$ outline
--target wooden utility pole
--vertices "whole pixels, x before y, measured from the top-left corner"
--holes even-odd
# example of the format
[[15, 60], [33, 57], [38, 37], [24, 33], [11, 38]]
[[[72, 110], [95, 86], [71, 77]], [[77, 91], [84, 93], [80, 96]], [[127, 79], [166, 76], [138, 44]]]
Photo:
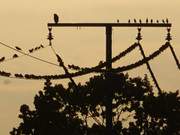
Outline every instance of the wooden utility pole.
[[[121, 23], [117, 22], [119, 23], [48, 23], [48, 27], [104, 27], [106, 32], [106, 62], [108, 62], [107, 66], [106, 67], [106, 78], [107, 80], [110, 79], [110, 75], [112, 67], [111, 58], [112, 60], [112, 28], [115, 27], [171, 27], [171, 23], [141, 23]], [[111, 90], [111, 86], [108, 86], [107, 88], [108, 92], [106, 93], [110, 94], [107, 96], [106, 113], [106, 119], [107, 135], [112, 135], [113, 133], [113, 128], [112, 130], [113, 125], [112, 120], [112, 102], [113, 94]]]
[[[106, 62], [108, 62], [107, 66], [106, 67], [106, 73], [105, 75], [107, 82], [110, 82], [110, 78], [111, 80], [110, 76], [112, 67], [111, 58], [112, 60], [112, 26], [106, 26]], [[108, 135], [112, 134], [112, 126], [113, 128], [112, 121], [112, 106], [113, 92], [112, 94], [110, 83], [106, 85], [109, 85], [105, 88], [107, 88], [106, 90], [107, 92], [105, 93], [107, 93], [106, 98], [107, 102], [106, 100], [106, 121], [107, 133]]]

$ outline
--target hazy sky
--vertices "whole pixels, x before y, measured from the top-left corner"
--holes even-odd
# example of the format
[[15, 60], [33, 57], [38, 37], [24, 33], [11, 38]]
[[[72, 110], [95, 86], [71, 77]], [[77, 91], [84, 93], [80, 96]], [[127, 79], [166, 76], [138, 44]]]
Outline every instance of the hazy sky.
[[[47, 23], [52, 22], [53, 13], [59, 14], [60, 20], [62, 22], [114, 22], [118, 19], [122, 22], [127, 22], [128, 19], [140, 19], [144, 20], [148, 17], [149, 18], [163, 20], [161, 19], [168, 18], [172, 24], [172, 33], [173, 39], [172, 44], [179, 59], [180, 59], [180, 19], [179, 15], [180, 11], [180, 0], [152, 0], [148, 1], [142, 0], [65, 0], [51, 0], [47, 1], [41, 0], [18, 0], [14, 1], [10, 0], [0, 0], [0, 15], [1, 19], [0, 24], [0, 41], [10, 45], [13, 47], [18, 46], [26, 50], [37, 46], [41, 44], [48, 45], [48, 41], [46, 40], [48, 32], [47, 29]], [[70, 64], [72, 63], [83, 66], [89, 66], [96, 65], [100, 60], [104, 59], [105, 49], [104, 29], [100, 28], [83, 28], [79, 30], [75, 28], [71, 29], [57, 28], [52, 30], [55, 37], [53, 45], [57, 52], [62, 55], [66, 64]], [[32, 105], [34, 94], [43, 87], [43, 81], [34, 81], [18, 80], [0, 77], [0, 129], [0, 135], [8, 135], [10, 129], [18, 123], [19, 106], [24, 103]], [[157, 77], [159, 83], [163, 90], [164, 89], [174, 91], [180, 88], [179, 84], [180, 78], [180, 73], [169, 50], [167, 50], [160, 56], [151, 62], [152, 68]], [[23, 57], [16, 60], [0, 63], [1, 70], [5, 70], [13, 72], [24, 73], [51, 74], [60, 73], [64, 72], [56, 67], [39, 62], [27, 57]], [[147, 55], [158, 49], [161, 45], [165, 43], [166, 29], [164, 28], [142, 28], [143, 39], [142, 44]], [[114, 56], [135, 42], [135, 38], [137, 33], [137, 28], [118, 28], [113, 30], [113, 56]], [[34, 55], [53, 62], [57, 61], [49, 47], [33, 54]], [[123, 65], [134, 62], [142, 58], [137, 49], [120, 62], [114, 65], [116, 66], [120, 64]], [[134, 76], [142, 76], [148, 72], [145, 65], [137, 69], [133, 70], [129, 73]], [[11, 57], [15, 52], [0, 45], [1, 56]], [[76, 81], [83, 79], [81, 78]]]

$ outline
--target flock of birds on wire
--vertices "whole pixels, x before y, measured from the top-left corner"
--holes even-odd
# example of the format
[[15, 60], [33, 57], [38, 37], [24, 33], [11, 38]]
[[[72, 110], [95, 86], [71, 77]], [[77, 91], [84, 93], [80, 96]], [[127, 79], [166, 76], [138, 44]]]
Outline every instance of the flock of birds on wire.
[[[32, 53], [41, 49], [45, 47], [41, 44], [39, 46], [32, 48], [27, 51], [30, 53]], [[6, 61], [6, 57], [4, 56], [0, 58], [0, 63]], [[17, 54], [13, 54], [12, 58], [8, 58], [7, 60], [12, 59], [19, 57]], [[23, 51], [20, 47], [16, 46], [14, 48], [18, 51]]]
[[[109, 63], [101, 61], [99, 65], [92, 67], [84, 67], [84, 68], [74, 65], [68, 65], [68, 68], [76, 71], [74, 72], [69, 73], [64, 65], [64, 63], [62, 59], [59, 55], [56, 54], [57, 60], [58, 58], [59, 65], [54, 64], [44, 60], [41, 60], [41, 61], [58, 66], [65, 68], [65, 72], [66, 71], [64, 74], [54, 75], [41, 75], [27, 74], [15, 73], [13, 74], [9, 72], [4, 71], [0, 71], [0, 76], [11, 77], [9, 78], [28, 79], [33, 79], [37, 80], [42, 79], [63, 79], [68, 78], [81, 76], [87, 74], [94, 72], [106, 72], [106, 70], [104, 69]], [[126, 66], [123, 66], [112, 69], [112, 72], [116, 73], [121, 72], [122, 72], [136, 68], [144, 64], [146, 64], [151, 60], [158, 56], [159, 55], [165, 50], [169, 47], [171, 51], [177, 66], [179, 70], [180, 68], [180, 66], [179, 61], [176, 55], [174, 50], [169, 41], [171, 40], [170, 31], [170, 29], [168, 29], [168, 33], [166, 39], [167, 40], [165, 44], [163, 45], [157, 50], [148, 56], [136, 62]], [[137, 47], [139, 47], [143, 56], [144, 52], [139, 42], [142, 38], [141, 39], [140, 30], [136, 39], [139, 41], [136, 43], [135, 43], [122, 52], [113, 58], [112, 57], [111, 63], [113, 63], [115, 62], [126, 55], [132, 51]], [[38, 50], [44, 48], [44, 47], [41, 43], [41, 45], [34, 48], [29, 49], [29, 54], [26, 56], [29, 56], [34, 58], [36, 57], [31, 56], [30, 54]], [[16, 48], [13, 48], [1, 42], [0, 43], [1, 44], [9, 48], [26, 55], [21, 48], [17, 46], [14, 47]], [[54, 14], [54, 23], [59, 23], [59, 18], [57, 14]], [[151, 20], [146, 19], [146, 23], [153, 23], [153, 22], [152, 18]], [[0, 62], [2, 62], [6, 60], [5, 57], [1, 57], [0, 60]], [[164, 20], [162, 20], [162, 23], [168, 23], [168, 19]], [[13, 58], [17, 58], [18, 56], [19, 55], [15, 54], [14, 53]], [[137, 23], [136, 19], [134, 19], [134, 23]], [[140, 21], [139, 19], [139, 23], [142, 23], [141, 19]], [[128, 23], [131, 23], [131, 20], [129, 20]], [[52, 48], [53, 50], [52, 45], [48, 45]], [[117, 20], [117, 23], [119, 23], [119, 20]], [[37, 58], [36, 59], [40, 60], [41, 59]], [[159, 21], [156, 22], [159, 23]], [[59, 60], [60, 58], [60, 62]]]
[[[42, 79], [62, 79], [67, 78], [71, 76], [71, 77], [75, 77], [83, 75], [94, 72], [105, 72], [105, 69], [102, 69], [109, 63], [105, 62], [101, 62], [100, 64], [94, 67], [88, 68], [90, 67], [83, 68], [78, 66], [72, 65], [68, 65], [68, 68], [71, 69], [78, 71], [76, 72], [68, 74], [70, 75], [65, 74], [53, 75], [41, 75], [27, 74], [15, 73], [15, 74], [8, 72], [4, 71], [0, 71], [0, 74], [1, 76], [10, 77], [14, 78], [13, 77], [21, 79], [33, 79], [37, 80]], [[175, 53], [172, 47], [168, 41], [167, 43], [162, 46], [156, 51], [144, 59], [140, 60], [139, 61], [129, 65], [116, 68], [117, 69], [112, 69], [113, 72], [122, 72], [136, 68], [142, 65], [147, 63], [149, 61], [153, 59], [159, 55], [165, 50], [168, 48], [170, 48], [173, 54], [175, 54]], [[135, 43], [122, 52], [120, 53], [111, 60], [112, 63], [115, 62], [129, 53], [135, 49], [140, 44]], [[176, 55], [173, 55], [175, 59], [177, 65], [180, 70], [180, 65], [178, 60], [176, 56]]]

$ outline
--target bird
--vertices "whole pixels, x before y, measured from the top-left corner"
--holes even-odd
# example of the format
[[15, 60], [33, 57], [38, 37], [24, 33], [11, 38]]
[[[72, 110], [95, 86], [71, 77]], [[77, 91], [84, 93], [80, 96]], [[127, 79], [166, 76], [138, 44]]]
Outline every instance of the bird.
[[141, 19], [139, 19], [139, 23], [142, 23]]
[[128, 23], [130, 23], [130, 19], [129, 18]]
[[117, 23], [119, 23], [119, 19], [117, 19]]
[[34, 50], [35, 49], [29, 49], [29, 53], [32, 53]]
[[159, 20], [155, 21], [158, 23], [159, 23]]
[[41, 44], [40, 47], [43, 48], [45, 47]]
[[16, 46], [14, 47], [18, 50], [22, 50], [20, 47]]
[[14, 53], [13, 58], [17, 58], [18, 56], [19, 55], [15, 54]]
[[162, 23], [165, 23], [164, 19], [163, 18]]
[[59, 16], [56, 14], [54, 14], [54, 22], [57, 24], [59, 21]]
[[102, 65], [103, 63], [103, 61], [100, 61], [98, 65]]
[[168, 23], [169, 22], [167, 17], [166, 19], [166, 23]]
[[146, 18], [146, 23], [148, 23], [148, 18]]
[[134, 19], [134, 23], [136, 23], [136, 19]]
[[38, 50], [39, 48], [40, 47], [35, 47], [34, 50]]
[[153, 19], [151, 19], [151, 23], [153, 23]]
[[5, 57], [1, 57], [3, 58], [0, 58], [0, 62], [4, 61], [5, 59]]

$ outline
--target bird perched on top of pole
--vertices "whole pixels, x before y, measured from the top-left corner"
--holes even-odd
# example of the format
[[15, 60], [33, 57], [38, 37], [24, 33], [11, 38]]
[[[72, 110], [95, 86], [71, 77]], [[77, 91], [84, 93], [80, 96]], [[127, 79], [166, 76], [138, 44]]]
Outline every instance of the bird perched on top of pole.
[[166, 23], [169, 23], [169, 21], [167, 17], [166, 19]]
[[59, 21], [59, 16], [56, 14], [54, 14], [54, 22], [57, 24]]

